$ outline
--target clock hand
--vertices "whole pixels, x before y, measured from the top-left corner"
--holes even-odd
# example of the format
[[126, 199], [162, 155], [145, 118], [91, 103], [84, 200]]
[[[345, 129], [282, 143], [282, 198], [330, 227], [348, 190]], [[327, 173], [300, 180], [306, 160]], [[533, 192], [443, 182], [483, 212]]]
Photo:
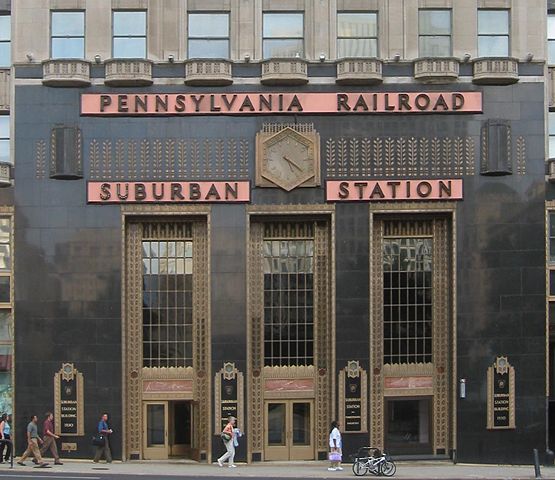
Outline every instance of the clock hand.
[[291, 167], [291, 165], [295, 167], [300, 171], [304, 171], [303, 170], [297, 163], [290, 159], [286, 156], [283, 156], [283, 159], [290, 164], [290, 169]]

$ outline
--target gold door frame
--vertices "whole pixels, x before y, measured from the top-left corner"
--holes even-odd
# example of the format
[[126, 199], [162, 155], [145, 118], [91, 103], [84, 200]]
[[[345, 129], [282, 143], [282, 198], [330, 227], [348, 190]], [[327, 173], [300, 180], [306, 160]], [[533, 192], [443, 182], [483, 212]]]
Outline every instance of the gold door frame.
[[[425, 215], [432, 223], [432, 232], [434, 240], [434, 258], [437, 271], [434, 275], [433, 281], [434, 293], [446, 288], [449, 293], [434, 298], [433, 315], [433, 365], [422, 364], [422, 372], [416, 371], [414, 365], [406, 365], [407, 374], [433, 374], [433, 454], [442, 449], [447, 454], [452, 450], [456, 450], [457, 373], [456, 349], [456, 203], [440, 202], [427, 205], [408, 202], [369, 204], [370, 242], [370, 266], [369, 271], [370, 293], [370, 407], [371, 416], [370, 445], [384, 449], [384, 398], [385, 394], [384, 379], [386, 371], [398, 371], [397, 366], [383, 365], [383, 326], [382, 292], [383, 288], [382, 257], [383, 222], [375, 217], [379, 215], [414, 214], [415, 220]], [[423, 390], [422, 394], [430, 393]], [[439, 217], [433, 214], [444, 215]]]
[[[250, 463], [254, 454], [258, 454], [264, 460], [264, 410], [265, 406], [264, 385], [265, 378], [306, 378], [306, 373], [311, 370], [314, 381], [314, 393], [310, 398], [314, 398], [314, 435], [315, 455], [318, 459], [318, 452], [327, 452], [328, 448], [329, 419], [335, 416], [335, 247], [335, 207], [331, 205], [278, 205], [274, 206], [248, 206], [246, 239], [248, 247], [247, 262], [247, 376], [249, 380], [247, 394], [249, 409], [248, 441], [247, 456]], [[315, 225], [314, 240], [315, 250], [315, 278], [314, 285], [315, 317], [327, 319], [315, 328], [315, 367], [264, 367], [262, 343], [263, 335], [261, 311], [263, 313], [262, 264], [262, 254], [263, 230], [253, 217], [257, 216], [266, 217], [277, 222], [282, 221], [300, 222], [314, 220], [315, 216], [326, 217], [324, 225]]]
[[[211, 361], [210, 300], [210, 206], [172, 205], [126, 205], [121, 207], [122, 269], [122, 411], [123, 424], [122, 453], [124, 459], [135, 457], [142, 458], [143, 407], [142, 322], [132, 320], [142, 318], [142, 269], [141, 244], [143, 236], [142, 224], [173, 218], [177, 222], [191, 223], [193, 242], [193, 273], [195, 281], [193, 292], [193, 367], [182, 368], [184, 378], [190, 378], [193, 383], [192, 398], [197, 404], [193, 443], [208, 460], [211, 456], [211, 394], [210, 369]], [[174, 377], [177, 369], [160, 369], [160, 375]], [[167, 400], [175, 400], [175, 394], [168, 394]], [[152, 372], [148, 372], [149, 378]]]

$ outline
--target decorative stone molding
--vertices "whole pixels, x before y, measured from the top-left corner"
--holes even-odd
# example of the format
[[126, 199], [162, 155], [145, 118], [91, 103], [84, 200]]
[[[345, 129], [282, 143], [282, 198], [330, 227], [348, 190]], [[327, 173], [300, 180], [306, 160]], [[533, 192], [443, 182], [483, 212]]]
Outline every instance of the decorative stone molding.
[[4, 162], [0, 162], [0, 188], [4, 187], [8, 187], [11, 186], [10, 174], [12, 165], [10, 163]]
[[309, 63], [305, 60], [296, 58], [287, 58], [283, 59], [273, 58], [262, 62], [262, 72], [261, 83], [267, 85], [302, 85], [308, 83], [307, 64]]
[[487, 58], [478, 58], [473, 61], [473, 83], [478, 84], [505, 85], [516, 83], [519, 79], [518, 64], [518, 60], [514, 58], [501, 58], [497, 57]]
[[555, 67], [549, 67], [548, 70], [548, 79], [547, 77], [548, 85], [548, 89], [549, 107], [554, 107], [555, 105]]
[[43, 69], [43, 78], [42, 83], [47, 86], [60, 87], [73, 87], [88, 86], [91, 84], [90, 77], [90, 62], [84, 60], [72, 59], [56, 59], [54, 60], [47, 60], [42, 63]]
[[9, 111], [10, 107], [11, 77], [10, 69], [0, 69], [0, 110], [4, 110]]
[[459, 61], [457, 58], [445, 57], [446, 58], [437, 57], [431, 58], [427, 57], [414, 60], [414, 78], [425, 83], [444, 83], [453, 81], [457, 79], [459, 75]]
[[233, 84], [232, 71], [232, 62], [225, 59], [193, 59], [185, 62], [185, 84], [193, 86], [224, 86]]
[[337, 72], [336, 83], [343, 85], [362, 85], [377, 84], [383, 82], [382, 73], [382, 61], [376, 58], [344, 58], [337, 61]]
[[145, 59], [110, 59], [105, 62], [105, 84], [111, 86], [145, 86], [152, 85], [152, 61]]

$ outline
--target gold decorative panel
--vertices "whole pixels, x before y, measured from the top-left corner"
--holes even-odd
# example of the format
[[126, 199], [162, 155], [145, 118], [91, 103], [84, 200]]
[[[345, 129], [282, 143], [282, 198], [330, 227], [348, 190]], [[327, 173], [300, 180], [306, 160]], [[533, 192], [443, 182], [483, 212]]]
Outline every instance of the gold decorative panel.
[[[452, 433], [455, 423], [453, 394], [454, 362], [454, 315], [453, 250], [454, 246], [453, 231], [455, 206], [440, 203], [428, 206], [401, 203], [395, 204], [370, 205], [370, 223], [371, 227], [370, 244], [370, 283], [371, 287], [370, 318], [370, 343], [371, 347], [370, 372], [370, 444], [384, 449], [385, 422], [384, 415], [385, 397], [433, 396], [433, 454], [446, 453], [453, 447]], [[431, 238], [433, 264], [432, 277], [432, 324], [431, 363], [384, 363], [384, 295], [383, 252], [384, 238]]]
[[367, 373], [360, 365], [358, 361], [353, 360], [347, 362], [347, 366], [339, 371], [339, 379], [338, 386], [339, 392], [338, 399], [338, 419], [342, 427], [345, 432], [367, 432], [367, 394], [368, 390], [367, 381]]
[[216, 373], [214, 393], [215, 394], [214, 413], [214, 434], [218, 436], [225, 426], [224, 423], [230, 415], [237, 419], [237, 427], [244, 433], [244, 381], [243, 374], [235, 367], [235, 363], [231, 362], [226, 362], [220, 370]]
[[[122, 336], [124, 363], [123, 377], [124, 381], [124, 458], [142, 458], [141, 436], [143, 431], [142, 400], [151, 399], [176, 399], [175, 388], [181, 392], [179, 398], [193, 399], [195, 424], [193, 444], [203, 458], [209, 458], [211, 447], [210, 317], [209, 258], [209, 207], [161, 205], [157, 206], [131, 205], [122, 208], [123, 247], [124, 273]], [[192, 336], [193, 340], [192, 367], [143, 367], [142, 348], [142, 242], [146, 240], [191, 240], [193, 248], [193, 314]]]
[[73, 363], [63, 363], [61, 368], [54, 376], [54, 417], [55, 433], [64, 437], [73, 436], [83, 436], [85, 431], [84, 424], [84, 383], [83, 374], [76, 369]]
[[516, 408], [515, 401], [515, 368], [509, 364], [507, 356], [499, 356], [493, 364], [487, 369], [487, 429], [516, 429], [515, 412]]

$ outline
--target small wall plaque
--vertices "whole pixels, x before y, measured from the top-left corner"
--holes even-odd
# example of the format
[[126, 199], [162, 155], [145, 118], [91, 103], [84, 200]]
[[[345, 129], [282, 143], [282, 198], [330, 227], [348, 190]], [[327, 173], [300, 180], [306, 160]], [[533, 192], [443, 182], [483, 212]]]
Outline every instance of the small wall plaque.
[[68, 451], [66, 452], [76, 451], [77, 449], [77, 443], [73, 442], [62, 442], [61, 447], [62, 451]]
[[243, 409], [244, 402], [243, 393], [243, 374], [236, 369], [234, 362], [227, 362], [219, 372], [217, 372], [215, 379], [215, 428], [214, 433], [219, 435], [226, 425], [228, 417], [233, 416], [237, 418], [237, 422], [236, 427], [243, 431], [244, 418]]
[[367, 390], [367, 374], [360, 366], [358, 361], [348, 361], [347, 366], [339, 372], [339, 420], [342, 426], [344, 432], [367, 432], [367, 398], [366, 394]]
[[73, 363], [63, 363], [61, 369], [54, 375], [55, 431], [56, 435], [71, 436], [80, 436], [84, 435], [84, 424], [83, 375], [76, 370]]
[[515, 429], [515, 370], [509, 363], [507, 357], [502, 356], [496, 358], [495, 363], [488, 368], [487, 375], [488, 400], [487, 407], [487, 429]]

